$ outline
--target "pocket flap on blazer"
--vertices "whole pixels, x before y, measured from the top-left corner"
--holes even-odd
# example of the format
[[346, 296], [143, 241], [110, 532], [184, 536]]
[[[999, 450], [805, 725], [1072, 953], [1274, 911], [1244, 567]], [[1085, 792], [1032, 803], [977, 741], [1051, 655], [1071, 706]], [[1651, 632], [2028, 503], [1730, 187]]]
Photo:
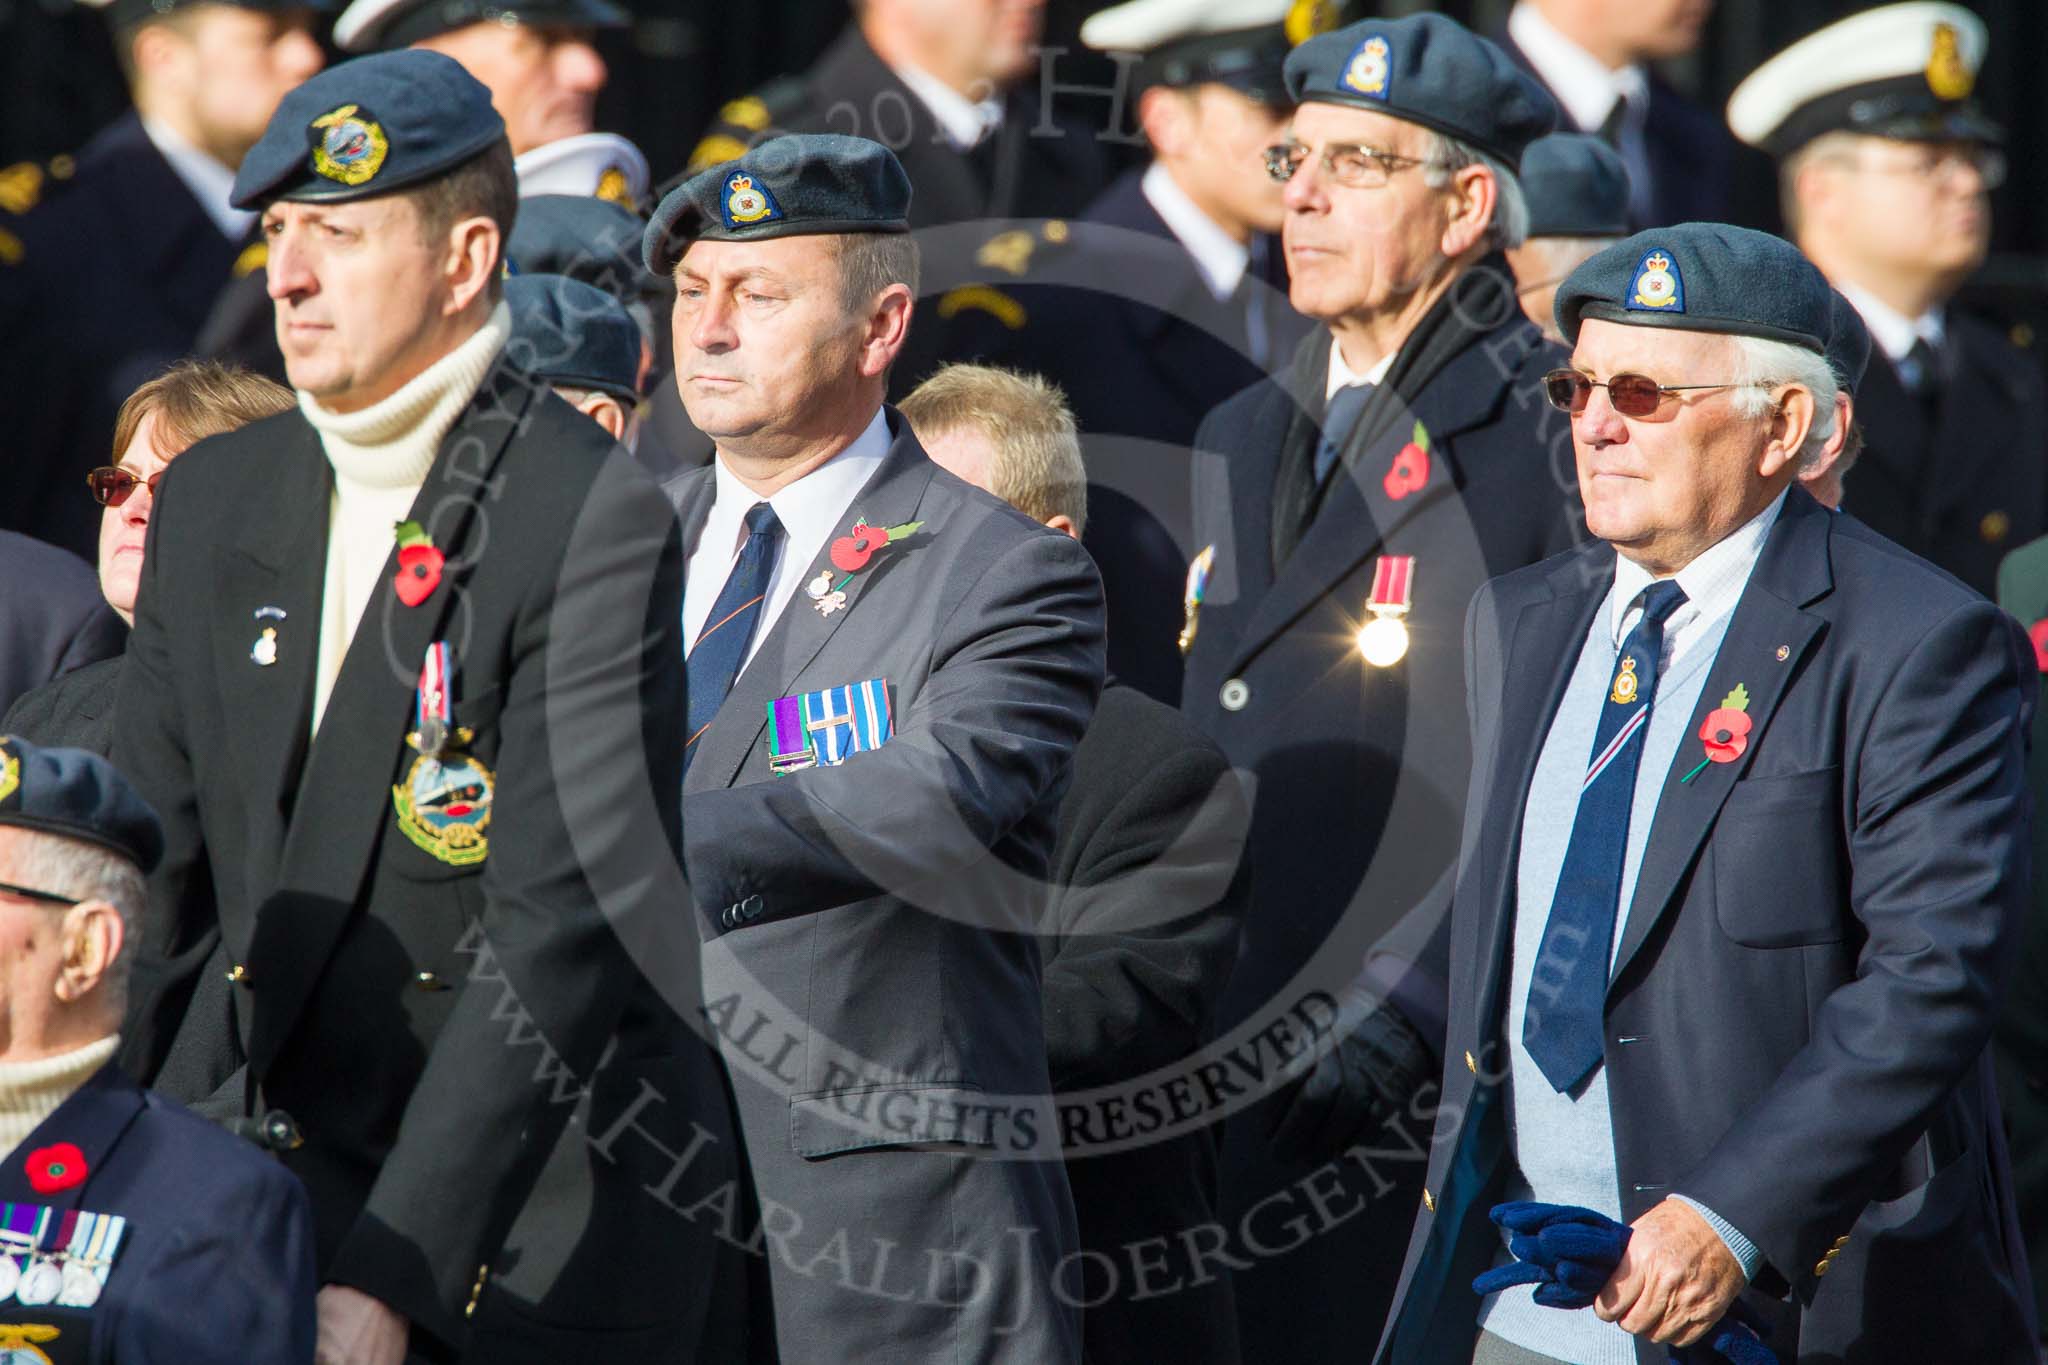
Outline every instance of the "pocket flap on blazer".
[[791, 1148], [802, 1157], [819, 1158], [845, 1152], [890, 1148], [935, 1149], [994, 1146], [1001, 1121], [981, 1088], [954, 1084], [905, 1083], [815, 1093], [790, 1099]]

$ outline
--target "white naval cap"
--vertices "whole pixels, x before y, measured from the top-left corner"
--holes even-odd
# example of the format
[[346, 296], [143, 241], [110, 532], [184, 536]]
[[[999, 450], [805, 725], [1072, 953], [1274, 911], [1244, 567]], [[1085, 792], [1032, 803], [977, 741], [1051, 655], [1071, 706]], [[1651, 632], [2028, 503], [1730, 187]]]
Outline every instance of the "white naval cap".
[[648, 193], [651, 171], [646, 157], [634, 143], [614, 133], [594, 132], [551, 141], [517, 156], [514, 163], [521, 198], [543, 195], [595, 196], [637, 213]]
[[1288, 103], [1281, 71], [1288, 51], [1298, 43], [1336, 27], [1346, 0], [1128, 0], [1086, 18], [1079, 33], [1083, 44], [1095, 50], [1146, 54], [1139, 76], [1144, 84], [1180, 87], [1208, 83], [1228, 85], [1256, 99], [1275, 104]]
[[1909, 140], [1998, 140], [2001, 131], [1970, 99], [1989, 44], [1983, 20], [1961, 5], [1940, 0], [1911, 0], [1858, 13], [1809, 35], [1770, 58], [1737, 87], [1727, 105], [1727, 124], [1739, 139], [1782, 157], [1826, 132], [1845, 131]]

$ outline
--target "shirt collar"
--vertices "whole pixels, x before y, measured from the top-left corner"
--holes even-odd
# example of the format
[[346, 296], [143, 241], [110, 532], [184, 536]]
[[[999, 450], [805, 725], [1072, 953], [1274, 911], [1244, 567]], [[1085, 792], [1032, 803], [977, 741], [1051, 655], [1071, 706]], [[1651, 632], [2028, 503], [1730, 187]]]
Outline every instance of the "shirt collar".
[[1249, 264], [1249, 246], [1235, 240], [1194, 203], [1163, 163], [1155, 161], [1143, 174], [1140, 187], [1143, 194], [1193, 260], [1210, 292], [1219, 300], [1227, 300], [1235, 292]]
[[1584, 131], [1597, 131], [1605, 124], [1617, 100], [1628, 99], [1633, 116], [1644, 113], [1648, 91], [1647, 79], [1640, 64], [1613, 70], [1563, 34], [1528, 0], [1521, 0], [1509, 15], [1508, 32], [1577, 127]]
[[147, 135], [174, 172], [219, 229], [230, 241], [239, 243], [248, 235], [257, 215], [253, 212], [234, 209], [230, 203], [236, 172], [193, 145], [165, 123], [145, 117], [142, 122]]
[[1910, 318], [1887, 304], [1868, 291], [1852, 283], [1836, 280], [1835, 286], [1860, 314], [1878, 347], [1895, 363], [1906, 358], [1916, 340], [1925, 340], [1930, 347], [1939, 348], [1945, 337], [1945, 320], [1940, 309], [1930, 310], [1917, 318]]
[[[803, 552], [805, 565], [830, 536], [840, 531], [856, 496], [888, 454], [892, 440], [884, 411], [879, 407], [870, 422], [851, 443], [831, 459], [766, 499], [782, 526], [784, 545]], [[727, 539], [708, 544], [729, 544], [735, 552], [743, 536], [745, 513], [763, 498], [740, 482], [720, 455], [714, 458], [715, 501], [707, 519], [705, 536], [722, 535]]]
[[1004, 113], [1001, 101], [993, 97], [977, 102], [970, 101], [946, 84], [923, 70], [907, 63], [893, 68], [895, 74], [929, 110], [949, 143], [957, 150], [970, 150], [997, 130], [1003, 122]]
[[1331, 343], [1329, 369], [1326, 384], [1326, 404], [1342, 388], [1360, 384], [1371, 385], [1383, 382], [1397, 352], [1389, 352], [1367, 371], [1362, 374], [1352, 370], [1345, 361], [1338, 341], [1333, 337]]
[[[1783, 491], [1762, 511], [1713, 546], [1702, 552], [1674, 576], [1688, 599], [1667, 625], [1667, 632], [1674, 634], [1689, 621], [1714, 620], [1732, 610], [1744, 591], [1769, 532], [1784, 505], [1787, 491]], [[1618, 649], [1627, 636], [1624, 627], [1644, 589], [1656, 580], [1649, 570], [1617, 552], [1616, 576], [1609, 600], [1609, 624], [1614, 646]]]

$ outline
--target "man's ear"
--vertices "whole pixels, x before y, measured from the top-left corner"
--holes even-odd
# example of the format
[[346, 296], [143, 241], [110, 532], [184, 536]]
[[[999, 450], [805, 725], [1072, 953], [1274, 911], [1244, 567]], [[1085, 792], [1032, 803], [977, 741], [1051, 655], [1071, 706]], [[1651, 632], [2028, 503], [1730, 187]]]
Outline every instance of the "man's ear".
[[588, 393], [575, 405], [579, 411], [593, 420], [616, 441], [622, 441], [627, 425], [627, 415], [620, 401], [609, 394], [594, 391]]
[[463, 312], [503, 269], [503, 241], [496, 221], [479, 216], [461, 220], [450, 231], [447, 273], [450, 296], [444, 313], [450, 315]]
[[125, 925], [117, 908], [108, 901], [96, 900], [81, 903], [68, 909], [62, 923], [63, 958], [53, 989], [60, 1002], [74, 1003], [88, 995], [106, 981], [125, 946]]
[[1784, 389], [1777, 397], [1769, 417], [1769, 441], [1759, 459], [1758, 473], [1767, 480], [1795, 464], [1815, 423], [1817, 408], [1813, 394], [1803, 387], [1792, 386]]
[[900, 352], [907, 337], [914, 306], [909, 287], [896, 282], [880, 292], [869, 312], [862, 340], [859, 369], [863, 376], [873, 378], [885, 374]]
[[1466, 254], [1482, 241], [1491, 225], [1499, 202], [1499, 188], [1491, 171], [1483, 165], [1473, 164], [1454, 170], [1449, 191], [1449, 215], [1441, 240], [1441, 249], [1446, 257], [1454, 260]]
[[1048, 527], [1077, 541], [1082, 539], [1073, 520], [1064, 514], [1056, 514], [1045, 522]]

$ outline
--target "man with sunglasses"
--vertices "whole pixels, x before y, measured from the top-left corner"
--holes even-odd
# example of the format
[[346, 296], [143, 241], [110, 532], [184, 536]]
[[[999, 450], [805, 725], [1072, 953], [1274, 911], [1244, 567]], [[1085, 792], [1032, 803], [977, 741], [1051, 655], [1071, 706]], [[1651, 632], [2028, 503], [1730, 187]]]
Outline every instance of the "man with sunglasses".
[[[1830, 288], [1782, 239], [1726, 225], [1691, 224], [1637, 234], [1588, 261], [1560, 289], [1556, 320], [1576, 349], [1545, 390], [1570, 419], [1591, 544], [1487, 584], [1467, 616], [1475, 770], [1449, 902], [1449, 1022], [1424, 1201], [1381, 1360], [1406, 1365], [1594, 1365], [1697, 1342], [1733, 1313], [1790, 1359], [2032, 1361], [2032, 1323], [1986, 1044], [2028, 888], [2024, 739], [2037, 692], [2025, 636], [1990, 603], [1849, 516], [1829, 514], [1796, 484], [1826, 453], [1837, 417]], [[1589, 1307], [1549, 1307], [1526, 1280], [1478, 1298], [1474, 1278], [1518, 1259], [1489, 1214], [1524, 1200], [1633, 1229]]]
[[1871, 441], [1847, 505], [1868, 524], [1990, 595], [2002, 556], [2048, 529], [2048, 397], [2035, 358], [2002, 330], [1950, 307], [1957, 289], [1984, 261], [1992, 230], [1991, 197], [2006, 175], [2001, 131], [1973, 97], [1988, 41], [1984, 21], [1959, 3], [1906, 3], [1868, 10], [1813, 33], [1772, 58], [1743, 82], [1728, 103], [1728, 121], [1738, 137], [1778, 157], [1780, 191], [1790, 236], [1865, 318], [1878, 352], [1856, 397]]
[[[1234, 396], [1206, 418], [1195, 440], [1193, 556], [1182, 623], [1188, 654], [1183, 710], [1257, 781], [1249, 855], [1256, 900], [1245, 917], [1243, 954], [1221, 1007], [1221, 1030], [1266, 1028], [1316, 991], [1340, 992], [1368, 949], [1452, 862], [1468, 759], [1460, 619], [1482, 581], [1572, 545], [1577, 529], [1562, 421], [1543, 401], [1539, 378], [1564, 358], [1520, 312], [1504, 250], [1522, 241], [1528, 217], [1516, 171], [1526, 146], [1554, 127], [1556, 106], [1498, 47], [1437, 14], [1355, 24], [1301, 43], [1283, 68], [1295, 114], [1267, 163], [1282, 192], [1291, 304], [1321, 324], [1276, 377]], [[1378, 1129], [1431, 1073], [1442, 991], [1405, 980], [1425, 946], [1402, 937], [1372, 998], [1401, 997], [1357, 1027], [1356, 1037], [1381, 1060], [1369, 1102], [1339, 1123], [1314, 1099], [1273, 1098], [1233, 1117], [1226, 1131], [1222, 1190], [1247, 1353], [1307, 1360], [1343, 1359], [1378, 1331], [1419, 1184], [1418, 1163], [1345, 1156], [1378, 1145]], [[1282, 1236], [1288, 1209], [1311, 1232]]]
[[311, 1209], [301, 1182], [256, 1148], [133, 1082], [115, 1059], [132, 963], [137, 954], [145, 882], [165, 847], [158, 818], [120, 773], [98, 755], [0, 736], [0, 937], [8, 946], [0, 980], [0, 1196], [8, 1211], [0, 1274], [8, 1298], [1, 1356], [11, 1361], [91, 1362], [95, 1365], [174, 1360], [222, 1365], [309, 1360], [313, 1349], [315, 1276]]

